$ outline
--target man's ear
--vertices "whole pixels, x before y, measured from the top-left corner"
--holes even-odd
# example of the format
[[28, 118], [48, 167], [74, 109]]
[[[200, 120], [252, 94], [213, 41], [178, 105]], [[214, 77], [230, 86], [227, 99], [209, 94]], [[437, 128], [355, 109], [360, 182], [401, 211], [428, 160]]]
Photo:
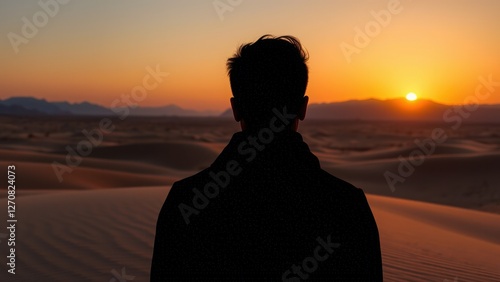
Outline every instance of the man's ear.
[[299, 109], [298, 116], [298, 117], [300, 120], [304, 120], [306, 115], [307, 108], [309, 97], [304, 95], [302, 103]]
[[234, 118], [236, 122], [240, 122], [241, 120], [241, 115], [237, 101], [233, 96], [230, 100], [231, 105]]

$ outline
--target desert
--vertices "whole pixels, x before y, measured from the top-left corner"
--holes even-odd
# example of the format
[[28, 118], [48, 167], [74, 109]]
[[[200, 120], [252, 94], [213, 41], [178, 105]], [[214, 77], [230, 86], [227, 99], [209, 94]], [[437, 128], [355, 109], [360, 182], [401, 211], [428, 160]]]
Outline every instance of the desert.
[[[200, 118], [164, 117], [131, 117], [125, 121], [113, 120], [115, 131], [103, 135], [102, 141], [76, 165], [64, 173], [60, 182], [54, 164], [67, 165], [68, 146], [77, 149], [77, 143], [89, 138], [81, 133], [84, 129], [90, 132], [98, 126], [102, 117], [2, 117], [0, 125], [0, 167], [15, 166], [16, 204], [16, 276], [1, 273], [2, 281], [122, 281], [148, 281], [157, 215], [173, 183], [210, 165], [239, 126], [233, 120], [221, 117]], [[402, 158], [409, 158], [411, 152], [419, 149], [417, 140], [429, 138], [435, 128], [444, 128], [443, 124], [429, 122], [339, 121], [310, 119], [301, 124], [299, 131], [321, 162], [323, 169], [363, 189], [367, 196], [380, 231], [385, 281], [498, 281], [500, 277], [498, 258], [500, 254], [500, 178], [497, 171], [500, 160], [500, 127], [496, 124], [464, 124], [459, 130], [447, 129], [447, 141], [436, 145], [432, 153], [423, 157], [423, 161], [392, 190], [383, 174], [390, 170], [397, 175]], [[7, 194], [3, 192], [0, 204], [2, 209], [7, 210]], [[8, 245], [1, 243], [1, 254], [9, 253]], [[1, 184], [7, 186], [7, 174], [2, 172]], [[5, 231], [1, 240], [9, 240]], [[8, 259], [3, 255], [4, 266]]]

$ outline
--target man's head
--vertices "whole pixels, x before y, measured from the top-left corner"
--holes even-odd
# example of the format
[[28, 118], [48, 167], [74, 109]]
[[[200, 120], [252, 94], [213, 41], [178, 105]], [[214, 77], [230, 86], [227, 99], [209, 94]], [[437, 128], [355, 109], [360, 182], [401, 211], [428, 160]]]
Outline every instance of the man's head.
[[304, 120], [308, 98], [305, 94], [308, 80], [308, 68], [306, 64], [309, 55], [302, 47], [298, 39], [291, 36], [274, 37], [270, 35], [264, 35], [255, 42], [243, 45], [239, 48], [234, 56], [228, 59], [227, 65], [233, 97], [231, 101], [236, 121], [241, 121], [243, 129], [253, 130], [268, 126], [269, 122], [273, 115], [273, 108], [281, 112], [285, 106], [288, 113], [297, 114], [297, 119], [292, 123], [291, 128], [296, 129], [299, 120]]

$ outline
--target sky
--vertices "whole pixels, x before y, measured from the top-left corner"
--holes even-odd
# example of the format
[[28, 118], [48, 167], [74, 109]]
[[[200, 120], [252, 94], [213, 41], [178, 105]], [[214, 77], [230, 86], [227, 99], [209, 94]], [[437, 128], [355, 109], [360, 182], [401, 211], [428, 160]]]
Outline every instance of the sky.
[[[228, 108], [231, 94], [225, 63], [241, 44], [254, 41], [263, 34], [297, 36], [309, 53], [309, 83], [306, 94], [310, 97], [310, 103], [324, 103], [366, 98], [387, 99], [403, 97], [411, 91], [421, 98], [447, 104], [461, 104], [468, 96], [473, 95], [481, 77], [491, 76], [493, 81], [500, 81], [500, 1], [492, 0], [420, 0], [273, 0], [177, 0], [21, 0], [0, 2], [0, 99], [16, 96], [31, 96], [48, 100], [76, 102], [88, 101], [109, 107], [116, 100], [141, 86], [148, 73], [147, 67], [169, 74], [150, 84], [149, 89], [138, 104], [142, 106], [158, 106], [172, 104], [191, 109], [220, 111]], [[500, 86], [497, 91], [479, 102], [486, 104], [500, 103]]]

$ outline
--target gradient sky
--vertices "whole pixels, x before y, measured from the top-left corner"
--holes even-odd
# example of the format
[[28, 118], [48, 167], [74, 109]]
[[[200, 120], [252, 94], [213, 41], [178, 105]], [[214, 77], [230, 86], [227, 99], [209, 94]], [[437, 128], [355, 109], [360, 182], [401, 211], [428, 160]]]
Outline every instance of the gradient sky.
[[[386, 10], [391, 0], [337, 1], [276, 0], [208, 1], [184, 0], [173, 1], [157, 0], [73, 0], [59, 7], [59, 11], [25, 44], [20, 44], [17, 55], [7, 35], [12, 32], [22, 36], [23, 16], [32, 21], [33, 15], [42, 10], [37, 0], [0, 1], [1, 66], [0, 71], [0, 99], [16, 96], [32, 96], [54, 101], [64, 100], [78, 102], [86, 100], [106, 106], [141, 83], [147, 66], [160, 65], [161, 70], [171, 74], [139, 104], [145, 106], [176, 104], [182, 107], [200, 110], [222, 110], [228, 107], [228, 100], [231, 94], [225, 67], [226, 59], [232, 55], [240, 44], [250, 42], [267, 33], [277, 35], [293, 35], [299, 38], [310, 54], [310, 80], [307, 92], [313, 103], [372, 98], [385, 99], [405, 96], [409, 92], [415, 92], [419, 97], [449, 104], [460, 104], [468, 96], [473, 94], [480, 75], [492, 75], [494, 81], [500, 81], [500, 1], [492, 0], [473, 1], [459, 0], [400, 0], [401, 13], [392, 15], [388, 25], [375, 32], [370, 42], [347, 60], [340, 46], [343, 42], [355, 46], [356, 27], [363, 29], [374, 19], [372, 11]], [[239, 4], [219, 17], [213, 2]], [[481, 103], [500, 103], [500, 89], [492, 95]], [[47, 3], [56, 0], [40, 0]]]

